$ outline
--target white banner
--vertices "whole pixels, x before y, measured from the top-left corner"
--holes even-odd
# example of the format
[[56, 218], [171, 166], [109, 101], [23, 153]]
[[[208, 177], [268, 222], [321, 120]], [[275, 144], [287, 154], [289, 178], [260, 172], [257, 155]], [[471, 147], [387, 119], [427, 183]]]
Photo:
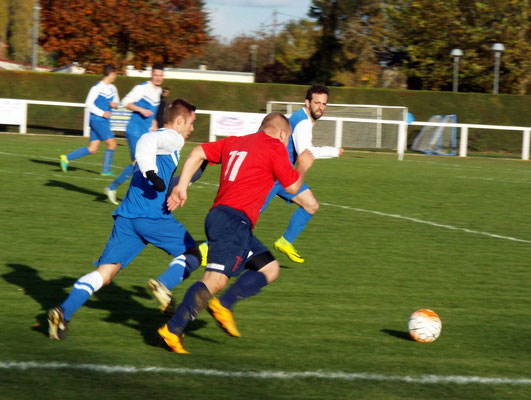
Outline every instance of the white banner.
[[210, 141], [215, 140], [216, 136], [241, 136], [257, 132], [260, 126], [262, 121], [266, 114], [256, 113], [228, 112], [224, 111], [212, 111], [210, 118]]
[[15, 99], [8, 99], [0, 98], [0, 124], [11, 125], [25, 125], [26, 121], [26, 105], [24, 101]]

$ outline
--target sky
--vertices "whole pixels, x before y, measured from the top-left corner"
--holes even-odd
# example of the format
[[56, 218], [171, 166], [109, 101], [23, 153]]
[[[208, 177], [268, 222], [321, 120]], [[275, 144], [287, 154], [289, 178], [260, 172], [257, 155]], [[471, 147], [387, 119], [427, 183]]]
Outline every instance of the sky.
[[303, 18], [309, 18], [306, 15], [313, 0], [205, 0], [206, 9], [209, 13], [210, 17], [210, 21], [209, 25], [212, 30], [212, 35], [230, 40], [240, 34], [252, 34], [253, 31], [259, 30], [261, 26], [271, 32], [273, 21], [273, 11], [277, 10], [277, 32], [281, 27], [280, 23]]

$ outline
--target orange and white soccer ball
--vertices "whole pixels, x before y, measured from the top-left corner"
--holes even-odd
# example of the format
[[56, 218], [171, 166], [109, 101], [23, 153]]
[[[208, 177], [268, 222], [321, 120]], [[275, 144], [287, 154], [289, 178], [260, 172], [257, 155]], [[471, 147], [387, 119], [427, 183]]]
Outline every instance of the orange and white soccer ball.
[[440, 318], [434, 311], [427, 309], [421, 309], [414, 312], [410, 317], [408, 321], [408, 330], [411, 337], [416, 341], [426, 343], [435, 341], [441, 333], [442, 325]]

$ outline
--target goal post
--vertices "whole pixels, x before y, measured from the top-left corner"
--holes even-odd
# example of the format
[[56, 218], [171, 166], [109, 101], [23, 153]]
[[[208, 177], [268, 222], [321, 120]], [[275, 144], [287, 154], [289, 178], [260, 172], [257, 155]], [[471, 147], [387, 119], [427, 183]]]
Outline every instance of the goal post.
[[[432, 155], [456, 155], [457, 139], [456, 126], [424, 126], [412, 142], [411, 150]], [[443, 123], [456, 123], [457, 121], [456, 115], [433, 115], [428, 122]]]
[[[313, 138], [314, 144], [319, 146], [330, 145], [338, 147], [361, 148], [370, 148], [396, 149], [399, 130], [398, 124], [382, 124], [377, 121], [386, 120], [407, 121], [408, 112], [407, 107], [357, 104], [339, 104], [329, 103], [322, 118], [313, 128]], [[268, 113], [276, 111], [289, 115], [304, 106], [304, 102], [268, 101], [266, 109]], [[374, 121], [357, 122], [341, 120], [341, 118], [360, 118], [369, 119]], [[340, 140], [338, 145], [338, 136]]]

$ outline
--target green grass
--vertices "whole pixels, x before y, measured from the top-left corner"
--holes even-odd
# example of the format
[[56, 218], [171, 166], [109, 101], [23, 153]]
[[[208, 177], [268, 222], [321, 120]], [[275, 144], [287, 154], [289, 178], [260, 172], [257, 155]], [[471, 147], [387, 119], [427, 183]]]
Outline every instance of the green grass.
[[[164, 270], [171, 257], [150, 246], [107, 287], [95, 294], [74, 316], [67, 341], [58, 342], [47, 339], [45, 310], [62, 302], [76, 279], [89, 271], [103, 249], [111, 229], [113, 208], [101, 192], [111, 179], [99, 176], [103, 152], [72, 162], [68, 174], [61, 173], [57, 157], [86, 144], [86, 138], [0, 134], [1, 233], [0, 238], [0, 399], [60, 398], [65, 399], [169, 398], [254, 399], [528, 399], [531, 395], [530, 384], [422, 383], [397, 380], [335, 379], [324, 377], [248, 377], [204, 375], [205, 370], [236, 372], [312, 372], [357, 374], [370, 373], [388, 377], [454, 376], [515, 379], [531, 379], [531, 298], [529, 265], [531, 245], [531, 164], [519, 160], [422, 156], [407, 154], [404, 161], [396, 161], [396, 154], [348, 152], [341, 159], [317, 160], [307, 179], [320, 203], [325, 203], [295, 244], [307, 261], [300, 266], [279, 255], [283, 267], [279, 279], [257, 296], [237, 305], [234, 315], [243, 338], [226, 337], [205, 311], [191, 324], [184, 343], [192, 355], [176, 355], [166, 350], [156, 338], [156, 329], [164, 322], [144, 283]], [[203, 221], [215, 195], [219, 168], [214, 166], [190, 189], [188, 203], [174, 214], [198, 240], [204, 240]], [[420, 344], [407, 339], [406, 328], [408, 316], [418, 308], [433, 308], [444, 322], [441, 337], [432, 344]], [[268, 246], [283, 232], [294, 209], [276, 198], [256, 226], [256, 235]], [[181, 372], [107, 373], [95, 370], [72, 368], [81, 364], [171, 368], [182, 368]], [[115, 171], [129, 162], [125, 141], [121, 140], [115, 159]], [[174, 291], [178, 300], [201, 273], [197, 272]], [[9, 362], [39, 362], [40, 368], [3, 368]], [[51, 362], [69, 363], [72, 367], [52, 370]], [[123, 184], [117, 197], [122, 198], [127, 188]], [[187, 144], [183, 156], [193, 147]], [[193, 368], [204, 372], [192, 375]]]

